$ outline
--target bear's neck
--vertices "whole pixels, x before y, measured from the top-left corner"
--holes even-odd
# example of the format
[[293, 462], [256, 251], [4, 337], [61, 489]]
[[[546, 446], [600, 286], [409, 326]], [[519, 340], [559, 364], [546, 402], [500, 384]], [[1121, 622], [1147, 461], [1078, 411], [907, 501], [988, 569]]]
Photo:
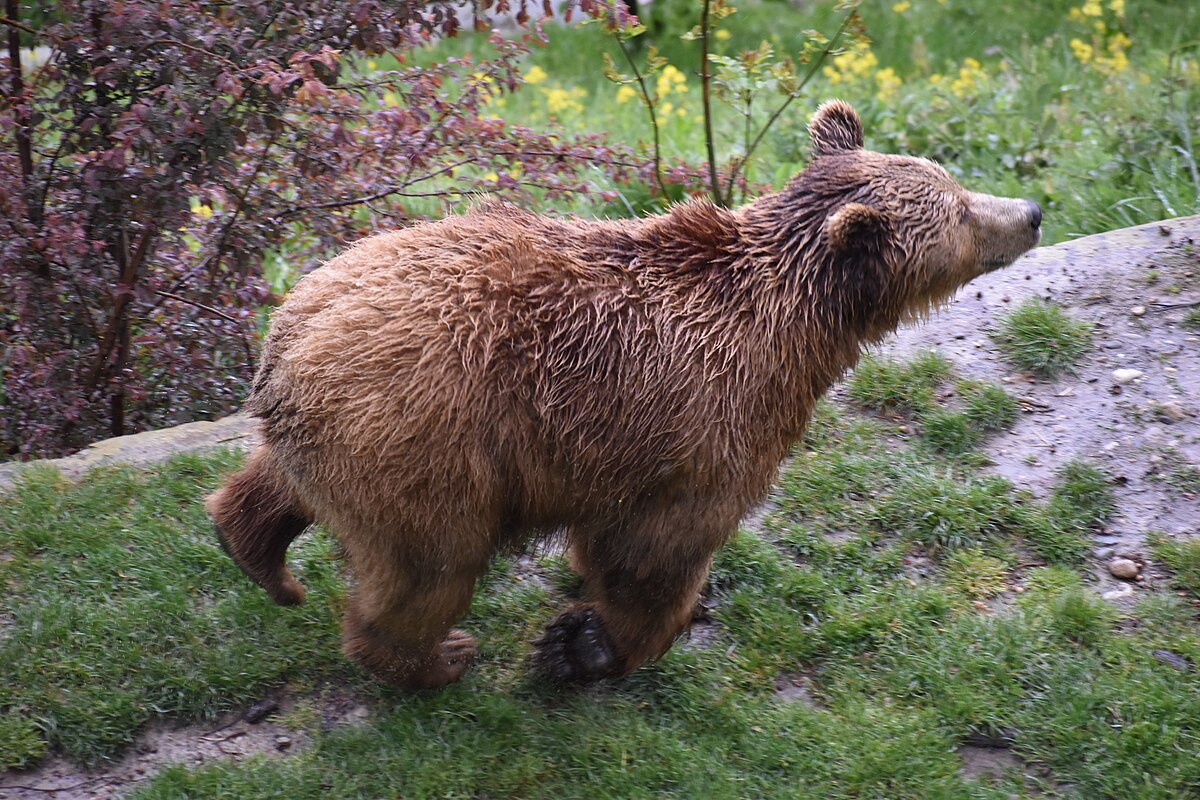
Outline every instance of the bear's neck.
[[742, 366], [738, 388], [751, 394], [758, 418], [785, 438], [798, 438], [815, 400], [856, 363], [864, 346], [881, 338], [896, 326], [873, 288], [854, 278], [853, 266], [837, 260], [823, 240], [824, 206], [782, 193], [766, 196], [733, 212], [697, 200], [674, 208], [665, 216], [648, 220], [644, 231], [645, 257], [670, 272], [667, 290], [695, 296], [694, 308], [711, 309], [713, 303], [726, 306], [726, 313], [708, 316], [708, 323], [731, 327], [713, 341], [738, 343]]

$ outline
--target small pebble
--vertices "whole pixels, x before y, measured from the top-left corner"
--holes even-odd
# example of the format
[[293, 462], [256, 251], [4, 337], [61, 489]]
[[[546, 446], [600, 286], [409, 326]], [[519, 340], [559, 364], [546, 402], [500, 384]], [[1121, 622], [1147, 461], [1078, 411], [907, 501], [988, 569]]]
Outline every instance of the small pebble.
[[1131, 314], [1136, 317], [1140, 317], [1145, 315], [1147, 310], [1144, 305], [1136, 305], [1131, 308], [1130, 311]]
[[1160, 403], [1155, 403], [1152, 409], [1156, 417], [1162, 421], [1170, 423], [1182, 421], [1188, 418], [1189, 414], [1180, 404], [1172, 401]]
[[1138, 565], [1132, 560], [1125, 558], [1115, 558], [1109, 563], [1108, 567], [1111, 574], [1118, 578], [1126, 580], [1131, 580], [1137, 577], [1139, 570]]
[[1143, 376], [1144, 373], [1140, 370], [1129, 368], [1123, 368], [1112, 371], [1112, 378], [1119, 384], [1125, 384]]
[[292, 740], [287, 736], [281, 735], [276, 737], [275, 745], [276, 749], [283, 751], [289, 749], [292, 744]]

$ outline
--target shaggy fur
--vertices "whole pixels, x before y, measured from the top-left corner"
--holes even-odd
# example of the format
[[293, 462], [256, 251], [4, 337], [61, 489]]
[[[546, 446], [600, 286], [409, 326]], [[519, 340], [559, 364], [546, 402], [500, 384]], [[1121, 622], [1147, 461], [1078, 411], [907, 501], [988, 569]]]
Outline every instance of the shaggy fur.
[[499, 204], [485, 204], [466, 215], [368, 238], [302, 280], [277, 313], [248, 406], [262, 420], [264, 444], [207, 505], [234, 560], [279, 603], [301, 602], [303, 593], [284, 563], [286, 547], [313, 519], [326, 525], [343, 544], [357, 580], [345, 619], [344, 650], [383, 680], [416, 689], [457, 679], [474, 653], [474, 641], [450, 627], [468, 607], [475, 582], [498, 550], [559, 529], [566, 532], [588, 601], [563, 612], [537, 643], [537, 663], [557, 678], [587, 680], [626, 673], [662, 654], [685, 627], [713, 554], [764, 494], [820, 395], [856, 361], [863, 345], [880, 339], [904, 318], [922, 314], [976, 275], [1012, 261], [1038, 241], [1040, 216], [1031, 202], [968, 194], [930, 161], [863, 151], [861, 123], [851, 107], [835, 101], [820, 108], [813, 121], [814, 160], [786, 189], [731, 212], [697, 200], [653, 218], [614, 222], [558, 221]]

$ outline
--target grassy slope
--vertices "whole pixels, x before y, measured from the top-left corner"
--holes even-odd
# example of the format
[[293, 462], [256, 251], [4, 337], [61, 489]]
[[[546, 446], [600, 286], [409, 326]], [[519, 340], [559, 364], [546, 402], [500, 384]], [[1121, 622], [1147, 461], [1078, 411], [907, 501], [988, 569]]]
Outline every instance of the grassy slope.
[[[1155, 658], [1164, 649], [1200, 664], [1195, 606], [1173, 594], [1155, 595], [1124, 620], [1084, 589], [1074, 568], [1080, 537], [1108, 512], [1104, 482], [1082, 466], [1067, 474], [1052, 503], [1041, 506], [1001, 481], [979, 475], [972, 449], [947, 448], [925, 430], [930, 420], [960, 413], [982, 439], [995, 416], [971, 411], [1002, 406], [994, 388], [958, 383], [945, 363], [931, 356], [909, 365], [874, 362], [852, 384], [855, 397], [883, 414], [823, 409], [782, 479], [779, 507], [760, 536], [744, 533], [718, 555], [712, 578], [717, 637], [706, 647], [676, 646], [661, 663], [626, 680], [584, 691], [556, 691], [537, 682], [524, 666], [528, 643], [574, 586], [560, 557], [542, 558], [550, 583], [527, 580], [502, 560], [483, 582], [465, 626], [481, 634], [481, 660], [460, 685], [412, 699], [374, 686], [337, 656], [337, 615], [343, 593], [327, 539], [318, 533], [304, 538], [294, 556], [311, 601], [301, 609], [274, 608], [223, 558], [199, 509], [202, 496], [238, 459], [228, 455], [181, 458], [160, 471], [100, 470], [75, 487], [46, 471], [31, 473], [0, 515], [0, 582], [6, 589], [0, 649], [0, 761], [35, 760], [48, 744], [86, 762], [118, 754], [152, 716], [191, 719], [243, 707], [269, 687], [287, 683], [298, 693], [332, 680], [362, 697], [374, 714], [369, 726], [329, 732], [297, 713], [298, 725], [312, 725], [313, 748], [290, 758], [167, 771], [143, 790], [142, 797], [633, 797], [657, 795], [729, 797], [1005, 798], [1041, 783], [1078, 798], [1182, 798], [1200, 784], [1200, 764], [1194, 757], [1200, 725], [1200, 677]], [[1032, 776], [974, 781], [961, 776], [954, 748], [970, 735], [1011, 735]], [[818, 705], [775, 699], [775, 681], [803, 671]], [[1187, 554], [1179, 556], [1181, 588], [1198, 593]]]

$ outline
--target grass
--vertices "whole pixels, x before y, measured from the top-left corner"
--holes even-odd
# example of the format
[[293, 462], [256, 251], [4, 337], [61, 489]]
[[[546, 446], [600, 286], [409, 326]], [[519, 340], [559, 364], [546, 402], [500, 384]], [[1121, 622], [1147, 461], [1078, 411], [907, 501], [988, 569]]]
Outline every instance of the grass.
[[[302, 700], [286, 724], [308, 731], [312, 745], [291, 757], [170, 768], [140, 787], [137, 798], [565, 797], [1000, 798], [1031, 795], [1040, 785], [1068, 787], [1068, 798], [1186, 798], [1200, 776], [1192, 745], [1200, 725], [1200, 679], [1151, 656], [1158, 649], [1200, 662], [1195, 608], [1171, 595], [1136, 612], [1145, 622], [1125, 626], [1083, 586], [1068, 556], [1040, 569], [1027, 563], [1049, 532], [1080, 534], [1112, 512], [1104, 477], [1086, 464], [1064, 469], [1056, 494], [1041, 504], [998, 479], [979, 474], [973, 460], [931, 448], [910, 428], [951, 402], [967, 405], [982, 393], [927, 356], [914, 364], [890, 364], [885, 372], [909, 376], [908, 387], [954, 387], [953, 392], [932, 392], [923, 417], [892, 420], [822, 406], [781, 480], [779, 506], [761, 533], [744, 531], [715, 556], [710, 585], [716, 628], [706, 644], [679, 642], [659, 663], [590, 690], [560, 689], [539, 683], [526, 666], [528, 644], [577, 584], [558, 554], [540, 557], [547, 583], [524, 579], [502, 558], [482, 581], [464, 626], [481, 636], [481, 657], [461, 683], [439, 692], [408, 697], [374, 685], [338, 655], [337, 622], [344, 590], [328, 539], [307, 535], [293, 548], [293, 561], [311, 594], [301, 609], [275, 608], [230, 564], [213, 541], [200, 506], [203, 495], [240, 460], [229, 454], [182, 458], [154, 471], [100, 470], [73, 486], [46, 469], [28, 473], [0, 515], [0, 584], [6, 587], [0, 650], [0, 759], [7, 766], [29, 766], [52, 751], [92, 764], [120, 755], [151, 719], [200, 720], [243, 707], [283, 685]], [[974, 733], [1003, 731], [1029, 768], [995, 780], [966, 778], [954, 750]], [[328, 729], [304, 698], [331, 684], [371, 709], [367, 725]], [[802, 670], [818, 704], [777, 700], [775, 681]], [[1171, 555], [1182, 577], [1195, 557]], [[933, 564], [923, 577], [910, 571], [915, 558]]]
[[[892, 360], [866, 356], [847, 382], [847, 395], [863, 407], [886, 414], [903, 416], [920, 426], [922, 441], [933, 450], [948, 454], [963, 454], [980, 444], [988, 435], [1011, 427], [1017, 419], [1017, 404], [999, 385], [954, 378], [952, 365], [936, 351], [928, 351], [903, 364]], [[957, 406], [937, 405], [938, 395], [943, 397], [958, 396]]]
[[1016, 367], [1045, 378], [1053, 378], [1071, 369], [1091, 346], [1091, 328], [1089, 324], [1075, 320], [1056, 304], [1030, 297], [1001, 320], [999, 330], [994, 337], [1003, 355]]
[[1172, 583], [1181, 590], [1200, 598], [1200, 539], [1195, 537], [1178, 539], [1165, 537], [1160, 534], [1149, 539], [1152, 551], [1157, 558], [1173, 572]]

